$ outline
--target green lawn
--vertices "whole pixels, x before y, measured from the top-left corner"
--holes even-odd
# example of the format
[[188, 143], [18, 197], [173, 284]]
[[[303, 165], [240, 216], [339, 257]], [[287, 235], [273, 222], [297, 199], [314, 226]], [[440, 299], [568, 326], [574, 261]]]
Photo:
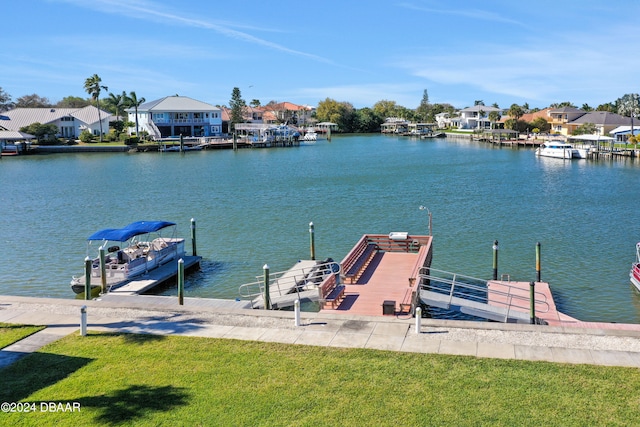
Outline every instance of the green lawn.
[[[155, 426], [425, 426], [429, 425], [474, 426], [538, 426], [637, 425], [640, 418], [640, 369], [604, 367], [391, 352], [359, 349], [340, 349], [231, 340], [122, 334], [110, 335], [92, 333], [85, 337], [71, 335], [0, 371], [0, 402], [28, 402], [37, 413], [0, 413], [1, 425], [124, 425]], [[79, 404], [80, 412], [41, 412], [43, 402]]]
[[3, 323], [0, 323], [0, 349], [5, 347], [30, 335], [40, 330], [44, 329], [44, 326], [14, 325]]

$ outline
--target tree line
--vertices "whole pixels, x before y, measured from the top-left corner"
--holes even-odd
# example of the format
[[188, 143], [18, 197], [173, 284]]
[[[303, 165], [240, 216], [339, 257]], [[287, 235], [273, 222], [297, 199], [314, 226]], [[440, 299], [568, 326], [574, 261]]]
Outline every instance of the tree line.
[[[371, 107], [357, 109], [349, 102], [327, 98], [319, 102], [312, 117], [317, 122], [329, 122], [337, 124], [339, 131], [346, 133], [367, 133], [380, 131], [381, 125], [388, 118], [394, 117], [413, 122], [433, 123], [437, 114], [446, 113], [454, 115], [457, 110], [453, 105], [446, 103], [430, 103], [428, 92], [425, 88], [420, 103], [416, 108], [403, 107], [392, 100], [380, 100]], [[47, 98], [36, 94], [26, 95], [18, 98], [13, 103], [11, 96], [0, 87], [0, 112], [15, 108], [57, 107], [62, 108], [80, 108], [93, 104], [100, 109], [102, 104], [102, 108], [114, 114], [117, 120], [111, 123], [117, 135], [126, 127], [133, 127], [134, 124], [120, 120], [126, 108], [136, 108], [136, 135], [138, 135], [137, 108], [145, 102], [145, 98], [139, 98], [134, 91], [127, 93], [123, 90], [121, 94], [109, 93], [104, 99], [100, 99], [101, 92], [108, 90], [107, 86], [102, 85], [100, 77], [95, 74], [85, 80], [84, 90], [91, 96], [86, 99], [70, 95], [53, 105]], [[542, 108], [532, 108], [526, 103], [521, 105], [513, 103], [505, 112], [509, 117], [504, 127], [522, 132], [548, 132], [551, 125], [543, 118], [538, 118], [529, 123], [520, 118], [528, 113], [535, 113]], [[585, 103], [579, 108], [585, 111], [606, 111], [634, 118], [640, 114], [640, 96], [634, 92], [622, 96], [614, 101], [602, 104], [594, 108]], [[230, 102], [231, 113], [230, 122], [234, 124], [244, 122], [242, 110], [247, 104], [242, 98], [239, 88], [233, 87]], [[502, 119], [499, 112], [491, 112], [487, 116], [492, 125]], [[552, 103], [547, 108], [577, 107], [571, 102]], [[255, 107], [260, 106], [260, 100], [254, 99], [248, 104]], [[580, 131], [586, 133], [590, 130], [587, 123]], [[485, 105], [482, 100], [475, 100], [474, 105]], [[500, 108], [496, 102], [493, 107]]]

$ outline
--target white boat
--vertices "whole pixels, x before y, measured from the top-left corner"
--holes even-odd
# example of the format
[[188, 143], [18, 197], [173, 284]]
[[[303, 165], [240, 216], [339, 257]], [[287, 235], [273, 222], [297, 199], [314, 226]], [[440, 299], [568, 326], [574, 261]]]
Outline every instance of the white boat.
[[580, 152], [570, 144], [560, 140], [552, 140], [544, 142], [540, 147], [537, 148], [535, 152], [537, 156], [549, 157], [565, 159], [580, 158], [584, 158]]
[[629, 276], [631, 282], [640, 293], [640, 242], [636, 244], [636, 261], [632, 265]]
[[317, 136], [318, 138], [317, 132], [315, 132], [315, 130], [310, 129], [306, 131], [303, 137], [303, 140], [307, 142], [312, 142], [317, 141]]
[[[136, 221], [120, 229], [103, 229], [91, 235], [88, 239], [87, 255], [92, 247], [97, 250], [96, 245], [103, 248], [105, 253], [104, 268], [107, 288], [111, 289], [124, 284], [130, 280], [177, 258], [185, 256], [184, 239], [175, 237], [176, 223], [164, 221]], [[102, 269], [99, 256], [91, 260], [90, 285], [92, 289], [102, 287]], [[77, 294], [85, 292], [86, 276], [73, 276], [70, 283], [72, 290]], [[159, 233], [166, 229], [172, 229], [172, 237], [164, 237]]]

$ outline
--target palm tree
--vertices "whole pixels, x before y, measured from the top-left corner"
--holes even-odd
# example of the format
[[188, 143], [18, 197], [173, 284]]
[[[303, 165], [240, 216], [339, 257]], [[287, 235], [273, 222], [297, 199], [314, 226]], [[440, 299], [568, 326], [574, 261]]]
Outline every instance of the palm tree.
[[489, 119], [491, 123], [491, 128], [494, 129], [495, 127], [495, 123], [500, 120], [500, 113], [497, 111], [491, 111], [488, 116]]
[[518, 105], [514, 103], [515, 104], [512, 104], [508, 111], [508, 115], [513, 118], [512, 127], [513, 131], [517, 129], [518, 120], [523, 116], [524, 112], [522, 108]]
[[135, 120], [136, 132], [136, 136], [139, 137], [139, 132], [138, 111], [138, 107], [147, 100], [143, 97], [138, 99], [135, 91], [131, 91], [127, 97], [126, 95], [126, 104], [129, 108], [133, 107], [135, 111]]
[[108, 101], [114, 108], [116, 115], [116, 120], [120, 121], [120, 112], [123, 106], [125, 105], [127, 96], [124, 90], [121, 95], [116, 95], [112, 93], [109, 93]]
[[104, 141], [103, 140], [103, 131], [102, 127], [101, 114], [99, 102], [99, 97], [101, 90], [108, 90], [108, 86], [101, 85], [101, 78], [96, 74], [93, 75], [85, 80], [84, 88], [87, 93], [95, 100], [98, 111], [99, 122], [100, 128], [100, 142]]

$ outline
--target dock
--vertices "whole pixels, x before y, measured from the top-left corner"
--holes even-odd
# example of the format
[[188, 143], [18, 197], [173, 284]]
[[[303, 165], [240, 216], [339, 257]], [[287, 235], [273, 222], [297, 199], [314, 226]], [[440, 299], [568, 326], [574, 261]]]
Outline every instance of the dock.
[[[417, 298], [420, 281], [416, 279], [421, 268], [430, 266], [432, 255], [432, 235], [411, 235], [407, 233], [390, 233], [389, 235], [365, 234], [341, 262], [341, 281], [344, 287], [344, 297], [335, 308], [321, 308], [320, 312], [329, 312], [339, 314], [370, 315], [412, 315], [417, 303]], [[369, 260], [362, 262], [361, 258], [366, 252], [361, 249], [373, 245], [375, 249]], [[361, 265], [358, 273], [353, 269], [360, 263]], [[350, 281], [350, 274], [354, 275]]]
[[[339, 265], [332, 261], [300, 260], [289, 269], [281, 272], [269, 273], [269, 298], [268, 303], [272, 309], [279, 309], [293, 306], [295, 301], [306, 302], [316, 302], [320, 299], [318, 286], [334, 271], [338, 271]], [[238, 293], [245, 299], [250, 301], [249, 308], [265, 308], [265, 276], [256, 276], [257, 281], [241, 285]]]
[[[177, 275], [178, 265], [178, 260], [175, 259], [159, 267], [154, 269], [143, 275], [129, 281], [103, 295], [102, 298], [107, 298], [111, 295], [129, 296], [142, 294], [172, 279]], [[201, 256], [183, 256], [184, 266], [185, 274], [199, 268]]]

